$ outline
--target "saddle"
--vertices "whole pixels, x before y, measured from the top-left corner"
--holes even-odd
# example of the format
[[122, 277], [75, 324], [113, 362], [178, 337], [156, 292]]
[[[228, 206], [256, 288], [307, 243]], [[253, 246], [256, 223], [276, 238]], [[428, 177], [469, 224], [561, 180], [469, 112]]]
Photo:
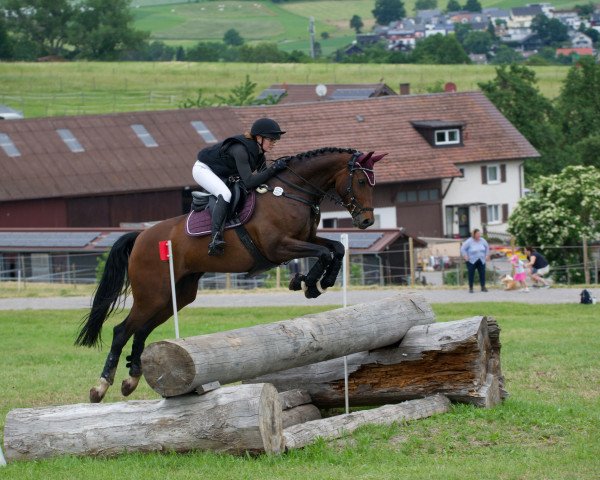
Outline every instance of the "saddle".
[[[199, 237], [209, 235], [211, 231], [212, 220], [211, 211], [215, 204], [217, 199], [212, 194], [202, 191], [192, 191], [192, 210], [189, 214], [186, 220], [186, 233], [191, 236]], [[255, 207], [256, 193], [254, 190], [247, 192], [239, 181], [228, 184], [232, 193], [232, 197], [230, 203], [228, 218], [225, 224], [225, 230], [235, 228], [248, 222], [252, 215]]]

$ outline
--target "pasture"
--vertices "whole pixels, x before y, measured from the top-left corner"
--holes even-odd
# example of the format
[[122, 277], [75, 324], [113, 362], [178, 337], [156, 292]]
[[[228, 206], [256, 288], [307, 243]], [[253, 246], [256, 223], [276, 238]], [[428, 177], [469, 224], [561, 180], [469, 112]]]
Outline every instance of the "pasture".
[[[226, 96], [232, 87], [239, 85], [247, 74], [257, 85], [256, 93], [274, 83], [373, 83], [382, 80], [397, 91], [399, 83], [410, 83], [412, 93], [425, 93], [438, 83], [455, 82], [459, 91], [478, 90], [478, 82], [490, 80], [495, 76], [494, 66], [463, 65], [457, 66], [438, 65], [342, 64], [264, 64], [163, 62], [158, 63], [130, 62], [18, 63], [0, 63], [0, 103], [23, 111], [27, 118], [68, 115], [95, 114], [147, 110], [176, 109], [185, 98], [195, 98], [198, 89], [202, 90], [205, 98], [211, 98], [216, 94]], [[542, 93], [551, 98], [559, 94], [561, 83], [568, 73], [568, 67], [534, 67]]]
[[[391, 427], [365, 427], [349, 437], [330, 442], [320, 442], [303, 450], [277, 457], [237, 457], [207, 453], [128, 455], [107, 459], [63, 458], [46, 461], [14, 463], [0, 470], [0, 477], [10, 479], [116, 478], [143, 479], [165, 478], [182, 479], [205, 477], [214, 479], [401, 478], [468, 479], [472, 478], [569, 479], [595, 479], [600, 468], [600, 370], [597, 308], [592, 306], [572, 305], [539, 306], [489, 303], [433, 305], [439, 322], [485, 313], [495, 316], [501, 326], [502, 360], [507, 389], [512, 396], [502, 405], [489, 411], [457, 404], [449, 414]], [[83, 311], [1, 311], [0, 316], [0, 346], [3, 362], [0, 372], [0, 428], [8, 411], [17, 407], [85, 402], [87, 391], [98, 375], [105, 357], [105, 351], [75, 348], [72, 344]], [[282, 308], [206, 309], [186, 309], [181, 313], [180, 326], [183, 337], [275, 321], [327, 309], [323, 307], [286, 307]], [[173, 336], [173, 325], [171, 321], [154, 331], [149, 341]], [[143, 381], [131, 399], [157, 398]], [[116, 387], [108, 393], [107, 401], [122, 400]], [[112, 321], [104, 327], [105, 341], [110, 340]], [[117, 375], [117, 382], [126, 375], [123, 361]]]

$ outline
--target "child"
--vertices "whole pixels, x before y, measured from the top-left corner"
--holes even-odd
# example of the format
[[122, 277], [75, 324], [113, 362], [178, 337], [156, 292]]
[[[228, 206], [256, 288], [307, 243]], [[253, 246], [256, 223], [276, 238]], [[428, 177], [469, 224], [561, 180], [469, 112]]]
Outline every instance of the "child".
[[515, 269], [514, 280], [520, 284], [522, 288], [521, 287], [520, 291], [525, 292], [529, 292], [526, 282], [526, 274], [524, 262], [520, 259], [518, 255], [514, 254], [511, 258], [511, 262]]

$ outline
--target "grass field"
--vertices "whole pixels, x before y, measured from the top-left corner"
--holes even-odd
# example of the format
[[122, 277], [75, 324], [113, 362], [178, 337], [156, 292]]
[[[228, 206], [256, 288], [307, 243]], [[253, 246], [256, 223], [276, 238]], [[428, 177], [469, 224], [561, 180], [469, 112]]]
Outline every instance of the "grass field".
[[[354, 38], [355, 33], [349, 26], [350, 18], [356, 14], [360, 16], [365, 24], [364, 31], [369, 31], [375, 22], [371, 12], [375, 4], [375, 0], [304, 0], [276, 3], [266, 0], [228, 0], [214, 1], [134, 0], [132, 4], [136, 21], [136, 28], [150, 32], [153, 39], [165, 41], [170, 44], [189, 46], [201, 40], [222, 40], [224, 32], [230, 28], [236, 28], [247, 41], [264, 41], [277, 42], [281, 49], [289, 51], [297, 49], [309, 52], [309, 42], [307, 33], [309, 17], [315, 17], [317, 37], [326, 55], [350, 43]], [[481, 0], [483, 7], [503, 7], [523, 6], [528, 2], [524, 0]], [[574, 6], [577, 0], [554, 0], [553, 5], [557, 7]], [[414, 0], [405, 0], [406, 15], [414, 15]], [[319, 35], [323, 32], [328, 32], [332, 38], [323, 41]], [[438, 3], [441, 9], [445, 8], [447, 1], [441, 0]]]
[[[177, 454], [123, 455], [112, 459], [68, 458], [12, 464], [0, 471], [2, 479], [126, 478], [134, 480], [210, 478], [215, 479], [343, 479], [347, 478], [482, 479], [598, 479], [600, 442], [600, 341], [598, 337], [598, 312], [592, 307], [577, 305], [534, 306], [518, 304], [454, 304], [433, 306], [440, 322], [484, 313], [494, 315], [502, 328], [502, 363], [510, 398], [502, 405], [490, 410], [458, 405], [448, 414], [393, 427], [366, 427], [340, 441], [320, 442], [308, 448], [278, 457], [245, 458], [203, 453]], [[0, 370], [0, 429], [8, 410], [17, 407], [85, 402], [88, 389], [99, 373], [106, 352], [72, 347], [72, 343], [82, 312], [75, 311], [0, 312], [0, 346], [4, 366]], [[291, 308], [187, 309], [182, 312], [180, 325], [184, 336], [229, 329], [287, 318], [325, 308]], [[151, 341], [171, 336], [173, 328], [170, 322], [153, 333]], [[143, 381], [133, 398], [156, 398]], [[107, 401], [120, 400], [116, 387], [108, 395]], [[126, 374], [125, 367], [120, 365], [117, 381]], [[104, 328], [109, 337], [112, 322]]]
[[[35, 117], [119, 112], [162, 109], [176, 109], [183, 99], [195, 96], [196, 89], [202, 89], [205, 95], [211, 97], [215, 94], [226, 95], [231, 88], [240, 84], [247, 73], [258, 86], [257, 93], [272, 83], [348, 83], [377, 82], [381, 79], [397, 91], [399, 83], [409, 82], [413, 93], [424, 93], [437, 82], [455, 82], [461, 91], [478, 89], [477, 83], [495, 77], [494, 66], [396, 65], [366, 64], [356, 65], [334, 64], [264, 64], [167, 62], [162, 63], [124, 62], [113, 63], [91, 62], [57, 63], [0, 63], [0, 103], [24, 111], [25, 117]], [[549, 97], [557, 96], [568, 67], [548, 67], [535, 67], [541, 91]]]

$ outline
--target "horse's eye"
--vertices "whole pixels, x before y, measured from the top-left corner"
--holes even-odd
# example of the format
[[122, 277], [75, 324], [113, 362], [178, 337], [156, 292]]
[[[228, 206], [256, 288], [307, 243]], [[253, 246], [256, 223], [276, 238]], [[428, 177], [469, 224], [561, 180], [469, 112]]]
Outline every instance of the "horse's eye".
[[358, 182], [359, 185], [362, 186], [366, 185], [366, 181], [363, 179], [359, 179]]

